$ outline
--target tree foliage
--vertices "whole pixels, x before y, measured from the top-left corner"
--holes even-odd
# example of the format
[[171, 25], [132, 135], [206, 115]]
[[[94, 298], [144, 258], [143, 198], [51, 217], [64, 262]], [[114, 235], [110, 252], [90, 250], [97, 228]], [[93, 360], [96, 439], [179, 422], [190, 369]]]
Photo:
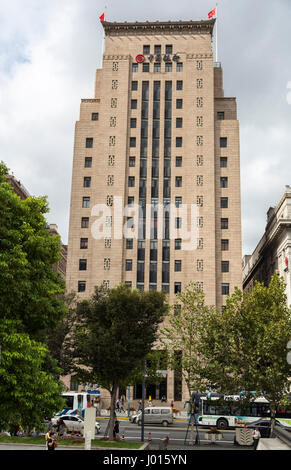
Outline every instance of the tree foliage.
[[77, 311], [77, 321], [75, 331], [75, 342], [76, 370], [79, 376], [85, 382], [99, 383], [101, 387], [107, 389], [111, 395], [111, 420], [110, 437], [112, 437], [113, 415], [117, 390], [120, 385], [126, 386], [132, 378], [134, 372], [138, 369], [143, 358], [150, 352], [157, 338], [158, 328], [164, 317], [166, 311], [165, 296], [162, 292], [141, 292], [131, 289], [124, 285], [120, 285], [108, 291], [102, 287], [97, 287], [91, 299], [80, 302]]
[[223, 393], [236, 393], [241, 390], [262, 393], [270, 402], [273, 416], [283, 397], [289, 390], [290, 366], [287, 361], [287, 344], [291, 337], [291, 311], [287, 306], [284, 281], [275, 273], [268, 287], [256, 281], [252, 293], [242, 292], [237, 289], [233, 295], [227, 300], [226, 308], [205, 318], [202, 345], [207, 361], [207, 376], [215, 388]]
[[45, 197], [32, 197], [22, 200], [14, 193], [10, 185], [6, 183], [7, 167], [2, 163], [0, 167], [0, 319], [16, 319], [20, 321], [24, 330], [32, 336], [37, 337], [38, 330], [56, 325], [62, 317], [65, 311], [64, 304], [58, 297], [64, 290], [65, 285], [59, 273], [53, 272], [53, 265], [60, 259], [60, 236], [53, 236], [48, 232], [46, 220], [44, 216], [48, 211], [48, 205]]

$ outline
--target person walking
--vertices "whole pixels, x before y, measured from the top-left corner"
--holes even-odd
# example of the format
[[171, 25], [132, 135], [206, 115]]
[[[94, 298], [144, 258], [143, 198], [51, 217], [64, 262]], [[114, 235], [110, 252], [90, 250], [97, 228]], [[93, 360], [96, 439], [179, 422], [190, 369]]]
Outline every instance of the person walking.
[[256, 450], [258, 446], [259, 443], [259, 439], [261, 438], [261, 436], [260, 432], [258, 428], [257, 428], [253, 431], [252, 435], [254, 440], [254, 450]]
[[116, 410], [119, 411], [120, 410], [119, 399], [117, 399], [116, 402]]
[[57, 445], [57, 444], [54, 433], [53, 432], [49, 432], [49, 436], [47, 440], [47, 450], [50, 451], [54, 451], [56, 449]]
[[113, 435], [114, 439], [118, 438], [119, 436], [118, 437], [119, 433], [119, 421], [117, 420], [116, 419], [115, 424], [113, 430]]

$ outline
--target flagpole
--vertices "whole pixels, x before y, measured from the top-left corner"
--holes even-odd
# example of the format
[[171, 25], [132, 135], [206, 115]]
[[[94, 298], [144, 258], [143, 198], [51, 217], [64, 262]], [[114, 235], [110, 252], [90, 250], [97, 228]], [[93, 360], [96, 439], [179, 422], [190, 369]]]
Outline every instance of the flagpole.
[[218, 62], [218, 1], [216, 4], [216, 62]]

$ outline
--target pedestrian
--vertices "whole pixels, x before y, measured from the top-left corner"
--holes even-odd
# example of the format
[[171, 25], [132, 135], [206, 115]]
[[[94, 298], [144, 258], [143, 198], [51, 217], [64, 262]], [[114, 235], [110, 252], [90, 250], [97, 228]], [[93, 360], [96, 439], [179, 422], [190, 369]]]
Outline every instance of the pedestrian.
[[138, 411], [139, 413], [142, 409], [142, 404], [141, 400], [139, 400], [138, 405]]
[[165, 395], [163, 395], [161, 399], [162, 404], [163, 402], [167, 402], [165, 401], [167, 400]]
[[118, 412], [120, 408], [119, 403], [119, 399], [117, 399], [116, 402], [116, 409]]
[[253, 431], [252, 435], [254, 440], [254, 450], [256, 450], [258, 446], [259, 440], [261, 437], [261, 436], [260, 432], [258, 428], [257, 428]]
[[114, 439], [118, 438], [119, 436], [119, 421], [117, 420], [116, 419], [115, 424], [113, 430], [113, 435]]
[[124, 406], [125, 402], [125, 398], [123, 394], [121, 398], [121, 403], [120, 410], [123, 412], [125, 412]]
[[174, 405], [174, 404], [173, 400], [172, 400], [170, 405], [173, 411]]
[[57, 444], [54, 433], [52, 432], [50, 432], [50, 434], [47, 440], [47, 449], [48, 451], [52, 451], [56, 449], [57, 445]]

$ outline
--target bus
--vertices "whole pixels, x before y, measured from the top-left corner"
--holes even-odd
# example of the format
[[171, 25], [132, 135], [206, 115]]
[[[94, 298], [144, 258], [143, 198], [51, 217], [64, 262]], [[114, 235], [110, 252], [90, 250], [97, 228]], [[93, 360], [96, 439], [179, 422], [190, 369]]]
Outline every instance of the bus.
[[61, 412], [56, 415], [58, 417], [69, 414], [74, 415], [78, 414], [84, 417], [85, 411], [89, 404], [97, 398], [97, 400], [100, 400], [100, 390], [89, 390], [86, 392], [68, 392], [62, 393], [62, 397], [65, 401], [65, 408]]
[[[262, 418], [271, 419], [269, 402], [264, 397], [254, 398], [247, 402], [243, 400], [241, 395], [227, 396], [218, 394], [215, 396], [202, 396], [200, 397], [198, 424], [201, 425], [214, 426], [221, 430], [233, 427], [243, 427]], [[291, 429], [291, 408], [283, 408], [277, 412], [276, 419], [282, 425]]]

